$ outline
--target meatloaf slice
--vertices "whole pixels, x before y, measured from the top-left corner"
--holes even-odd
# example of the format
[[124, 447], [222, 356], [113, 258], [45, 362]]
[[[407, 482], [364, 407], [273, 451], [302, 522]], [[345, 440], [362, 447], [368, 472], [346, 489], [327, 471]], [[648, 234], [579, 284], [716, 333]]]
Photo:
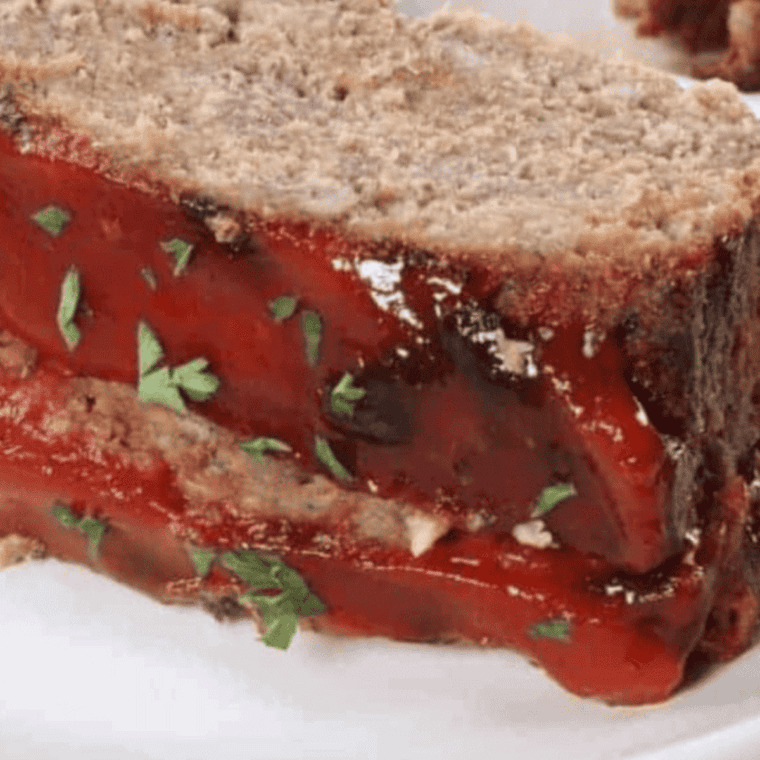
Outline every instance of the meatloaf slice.
[[757, 421], [760, 129], [732, 85], [717, 82], [683, 91], [672, 78], [634, 63], [602, 60], [546, 40], [528, 27], [496, 24], [466, 13], [412, 21], [375, 2], [142, 3], [86, 0], [45, 5], [21, 2], [0, 9], [0, 125], [0, 498], [2, 564], [44, 554], [87, 563], [165, 601], [199, 601], [220, 616], [255, 617], [265, 643], [286, 648], [297, 623], [335, 633], [514, 648], [526, 653], [575, 693], [628, 704], [662, 701], [713, 663], [733, 657], [753, 642], [757, 627]]

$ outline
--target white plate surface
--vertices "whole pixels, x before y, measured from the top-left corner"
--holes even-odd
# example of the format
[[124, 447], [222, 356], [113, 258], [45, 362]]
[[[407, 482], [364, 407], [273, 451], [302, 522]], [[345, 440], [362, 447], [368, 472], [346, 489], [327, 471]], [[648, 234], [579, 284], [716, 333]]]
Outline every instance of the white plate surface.
[[[511, 653], [404, 645], [378, 640], [352, 642], [300, 632], [286, 654], [257, 644], [249, 624], [221, 625], [198, 610], [163, 606], [89, 571], [50, 560], [0, 572], [0, 760], [365, 760], [455, 760], [459, 758], [539, 760], [743, 760], [760, 757], [760, 651], [752, 651], [698, 687], [657, 708], [615, 709], [571, 696], [520, 657]], [[520, 0], [516, 2], [485, 0], [476, 7], [496, 17], [527, 20], [550, 33], [568, 33], [609, 54], [635, 55], [683, 74], [678, 51], [659, 41], [631, 41], [631, 25], [613, 19], [608, 0]], [[401, 0], [402, 10], [417, 15], [441, 6], [434, 0]], [[747, 99], [760, 114], [760, 96]]]

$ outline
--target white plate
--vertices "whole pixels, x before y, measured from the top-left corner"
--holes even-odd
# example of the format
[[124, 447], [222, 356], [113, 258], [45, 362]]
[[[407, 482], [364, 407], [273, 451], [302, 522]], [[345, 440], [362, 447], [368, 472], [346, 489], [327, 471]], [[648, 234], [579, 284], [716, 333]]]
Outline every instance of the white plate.
[[[166, 607], [85, 570], [50, 560], [0, 572], [0, 760], [210, 760], [435, 760], [515, 758], [521, 760], [744, 760], [760, 755], [760, 697], [757, 690], [760, 650], [751, 652], [698, 687], [657, 708], [613, 708], [571, 696], [519, 656], [511, 653], [404, 645], [379, 640], [347, 641], [300, 632], [286, 654], [257, 644], [249, 624], [221, 625], [196, 609]], [[684, 69], [676, 50], [659, 41], [632, 41], [631, 25], [613, 19], [608, 0], [522, 0], [504, 5], [492, 0], [478, 6], [496, 17], [528, 20], [548, 32], [573, 34], [610, 55], [635, 55], [682, 73]], [[403, 10], [416, 15], [441, 5], [433, 0], [401, 0]], [[755, 95], [747, 100], [756, 108], [760, 101]]]
[[760, 651], [751, 653], [699, 687], [657, 708], [614, 708], [572, 696], [515, 653], [395, 644], [381, 640], [353, 641], [300, 632], [286, 653], [256, 643], [249, 623], [221, 625], [196, 609], [164, 606], [82, 568], [51, 560], [11, 569], [0, 574], [2, 708], [0, 712], [0, 757], [4, 760], [211, 760], [454, 760], [460, 758], [534, 760], [745, 760], [758, 756], [751, 748], [760, 746], [760, 696], [757, 691]]

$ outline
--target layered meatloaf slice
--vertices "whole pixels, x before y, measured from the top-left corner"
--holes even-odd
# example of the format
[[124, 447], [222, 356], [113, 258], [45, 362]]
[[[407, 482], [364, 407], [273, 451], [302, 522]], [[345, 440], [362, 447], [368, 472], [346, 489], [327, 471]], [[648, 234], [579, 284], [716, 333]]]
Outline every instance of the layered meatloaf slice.
[[265, 643], [285, 649], [299, 624], [335, 633], [513, 648], [526, 653], [574, 693], [630, 704], [664, 700], [712, 664], [736, 656], [754, 641], [758, 618], [757, 475], [760, 129], [733, 86], [719, 82], [683, 90], [669, 77], [631, 62], [608, 62], [548, 41], [526, 26], [502, 26], [465, 13], [410, 20], [375, 2], [142, 3], [84, 0], [45, 4], [21, 2], [0, 9], [0, 217], [0, 556], [5, 564], [44, 555], [82, 562], [166, 601], [200, 602], [221, 617], [254, 617]]

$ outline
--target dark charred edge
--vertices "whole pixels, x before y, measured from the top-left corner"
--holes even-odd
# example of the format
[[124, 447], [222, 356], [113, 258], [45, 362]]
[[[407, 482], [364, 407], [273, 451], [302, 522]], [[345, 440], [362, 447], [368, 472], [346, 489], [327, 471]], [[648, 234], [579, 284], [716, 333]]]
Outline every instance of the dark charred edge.
[[755, 474], [754, 453], [760, 434], [753, 395], [755, 380], [760, 374], [758, 303], [760, 275], [760, 231], [751, 221], [740, 237], [723, 241], [718, 247], [714, 267], [700, 278], [695, 287], [692, 336], [695, 353], [691, 389], [693, 419], [690, 434], [703, 459], [696, 474], [702, 486], [702, 502], [695, 505], [700, 521], [706, 525], [720, 519], [728, 520], [729, 531], [739, 531], [742, 539], [718, 559], [717, 576], [701, 638], [685, 662], [684, 688], [693, 688], [709, 678], [721, 662], [735, 657], [759, 640], [758, 615], [760, 608], [760, 552], [752, 540], [753, 522], [757, 504], [751, 504], [746, 514], [733, 515], [744, 524], [731, 526], [732, 515], [717, 514], [722, 504], [717, 492], [737, 477], [747, 483]]
[[[644, 335], [633, 312], [617, 327], [616, 336], [626, 355], [624, 374], [628, 387], [644, 408], [651, 423], [663, 438], [679, 441], [671, 487], [670, 530], [676, 546], [681, 545], [685, 531], [709, 519], [718, 502], [714, 497], [737, 471], [750, 481], [746, 463], [753, 457], [754, 448], [760, 438], [757, 409], [759, 397], [755, 381], [760, 375], [760, 350], [753, 348], [760, 340], [760, 325], [756, 324], [760, 291], [760, 233], [751, 222], [739, 237], [716, 241], [713, 259], [688, 292], [666, 290], [662, 296], [662, 332]], [[639, 340], [656, 345], [655, 357], [637, 355], [636, 344]]]
[[15, 141], [23, 152], [30, 143], [33, 131], [15, 100], [13, 87], [9, 82], [0, 86], [0, 129]]
[[13, 98], [13, 92], [12, 87], [8, 84], [0, 86], [0, 125], [5, 131], [11, 135], [17, 134], [24, 120], [23, 116], [17, 107]]
[[681, 538], [690, 525], [709, 522], [719, 505], [718, 493], [732, 477], [741, 471], [760, 435], [752, 399], [754, 380], [760, 373], [760, 355], [753, 347], [760, 335], [757, 324], [758, 299], [760, 278], [760, 234], [754, 224], [749, 223], [741, 236], [716, 243], [716, 252], [711, 264], [695, 283], [688, 314], [691, 327], [689, 352], [692, 358], [686, 391], [690, 410], [688, 425], [684, 438], [684, 452], [679, 461], [673, 485], [672, 523], [674, 535]]
[[179, 203], [184, 212], [191, 218], [197, 221], [205, 221], [206, 218], [214, 215], [223, 210], [228, 210], [220, 205], [212, 197], [201, 195], [186, 195], [181, 197]]
[[703, 450], [709, 445], [716, 445], [723, 467], [722, 478], [727, 479], [740, 471], [741, 464], [760, 437], [760, 429], [754, 421], [756, 415], [752, 399], [754, 380], [760, 373], [760, 355], [753, 346], [760, 337], [760, 327], [757, 323], [758, 297], [760, 290], [760, 233], [755, 224], [749, 223], [740, 238], [728, 240], [718, 247], [715, 270], [706, 272], [697, 283], [694, 293], [692, 331], [694, 358], [691, 389], [693, 421], [690, 432]]

